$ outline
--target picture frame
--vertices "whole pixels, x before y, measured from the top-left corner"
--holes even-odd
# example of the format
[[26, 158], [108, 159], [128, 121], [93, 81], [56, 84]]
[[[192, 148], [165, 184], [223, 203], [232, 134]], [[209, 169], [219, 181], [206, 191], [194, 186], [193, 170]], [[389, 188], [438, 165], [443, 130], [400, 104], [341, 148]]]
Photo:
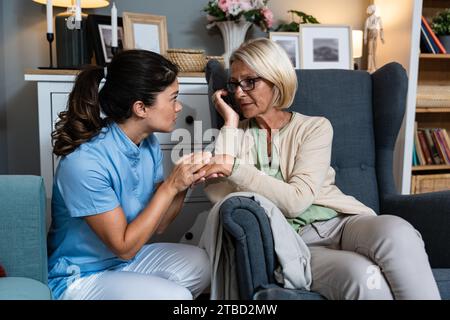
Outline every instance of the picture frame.
[[[91, 45], [94, 52], [95, 57], [97, 65], [104, 66], [111, 62], [113, 55], [111, 51], [111, 40], [112, 34], [111, 17], [106, 15], [94, 15], [90, 14], [87, 19], [87, 25], [89, 32], [89, 36]], [[119, 51], [123, 50], [124, 46], [124, 36], [123, 23], [122, 18], [118, 17], [118, 43]]]
[[288, 55], [295, 69], [300, 69], [300, 33], [296, 32], [269, 32], [269, 38], [274, 41], [282, 47], [283, 47]]
[[167, 22], [165, 16], [162, 16], [150, 14], [123, 12], [124, 34], [124, 45], [126, 49], [140, 49], [152, 51], [164, 55], [168, 48]]
[[301, 69], [353, 69], [352, 30], [351, 26], [347, 25], [304, 24], [300, 24], [300, 43]]

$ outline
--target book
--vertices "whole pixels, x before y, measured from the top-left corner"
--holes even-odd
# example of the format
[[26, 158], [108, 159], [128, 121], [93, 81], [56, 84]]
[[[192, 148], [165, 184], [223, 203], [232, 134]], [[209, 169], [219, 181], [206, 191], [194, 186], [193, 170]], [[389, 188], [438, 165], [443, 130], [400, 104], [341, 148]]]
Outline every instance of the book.
[[421, 40], [426, 51], [426, 53], [436, 53], [433, 48], [429, 39], [425, 31], [425, 28], [422, 22], [421, 27]]
[[418, 126], [417, 121], [415, 121], [414, 126], [414, 143], [418, 160], [418, 165], [426, 165], [426, 162], [424, 154], [422, 149], [421, 146], [418, 135]]
[[412, 166], [416, 166], [419, 165], [418, 157], [415, 142], [413, 145], [413, 159]]
[[424, 155], [425, 161], [425, 165], [432, 165], [434, 164], [426, 139], [425, 134], [422, 129], [418, 129], [418, 134], [420, 145]]
[[439, 152], [435, 143], [435, 140], [431, 132], [431, 129], [427, 128], [425, 129], [423, 129], [428, 146], [433, 160], [433, 164], [438, 164], [436, 165], [442, 164], [442, 160]]
[[424, 25], [425, 29], [431, 37], [434, 42], [438, 48], [439, 49], [438, 53], [446, 54], [447, 53], [446, 50], [442, 44], [439, 39], [434, 32], [428, 22], [423, 15], [421, 18]]
[[446, 148], [447, 146], [446, 150], [448, 150], [448, 154], [450, 158], [450, 138], [448, 134], [446, 129], [445, 128], [441, 130], [442, 134], [443, 138], [444, 136], [444, 140], [446, 143]]
[[450, 145], [447, 143], [444, 131], [446, 130], [444, 129], [437, 129], [440, 140], [439, 140], [442, 145], [444, 151], [446, 156], [447, 164], [450, 164]]
[[448, 164], [450, 163], [446, 156], [446, 153], [444, 148], [442, 144], [438, 135], [437, 129], [430, 129], [430, 133], [432, 137], [435, 144], [437, 150], [442, 160], [442, 164]]

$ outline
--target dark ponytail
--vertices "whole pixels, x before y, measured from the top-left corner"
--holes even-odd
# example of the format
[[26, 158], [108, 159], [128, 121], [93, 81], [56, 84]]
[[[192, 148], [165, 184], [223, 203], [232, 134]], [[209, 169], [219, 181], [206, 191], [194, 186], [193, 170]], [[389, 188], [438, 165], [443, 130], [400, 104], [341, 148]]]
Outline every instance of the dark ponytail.
[[[51, 134], [54, 142], [53, 153], [58, 156], [67, 156], [81, 145], [96, 136], [107, 123], [111, 121], [121, 123], [132, 116], [132, 105], [137, 101], [141, 101], [148, 106], [152, 106], [156, 100], [157, 94], [163, 91], [175, 81], [178, 73], [177, 67], [162, 56], [153, 52], [141, 50], [128, 50], [120, 53], [114, 57], [107, 70], [106, 81], [99, 93], [99, 85], [104, 76], [104, 69], [96, 66], [91, 66], [81, 72], [76, 79], [74, 87], [69, 97], [67, 110], [59, 114], [60, 119], [56, 124], [55, 131]], [[101, 118], [101, 110], [107, 117]]]

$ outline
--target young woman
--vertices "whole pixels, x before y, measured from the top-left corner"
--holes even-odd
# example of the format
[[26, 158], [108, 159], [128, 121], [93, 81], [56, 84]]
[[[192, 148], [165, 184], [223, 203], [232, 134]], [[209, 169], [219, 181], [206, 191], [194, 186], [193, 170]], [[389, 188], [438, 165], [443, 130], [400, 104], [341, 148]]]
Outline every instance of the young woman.
[[[206, 177], [226, 177], [210, 182], [206, 190], [212, 202], [218, 201], [231, 192], [242, 191], [259, 193], [277, 205], [308, 246], [311, 253], [312, 289], [329, 299], [439, 299], [440, 297], [420, 235], [406, 220], [390, 215], [378, 216], [370, 209], [353, 197], [343, 194], [334, 183], [335, 172], [330, 164], [333, 130], [329, 121], [322, 117], [312, 117], [284, 110], [292, 104], [297, 88], [297, 76], [288, 57], [281, 47], [267, 39], [255, 39], [243, 44], [230, 58], [231, 79], [228, 84], [228, 91], [218, 90], [213, 97], [217, 109], [226, 122], [217, 140], [216, 155], [208, 166]], [[222, 98], [231, 93], [246, 119], [240, 122], [238, 115]], [[367, 285], [369, 279], [379, 267], [381, 272], [375, 286]], [[240, 142], [234, 140], [239, 136]]]
[[[104, 68], [90, 67], [80, 73], [69, 97], [68, 110], [62, 113], [53, 133], [55, 154], [61, 157], [54, 179], [52, 203], [52, 226], [48, 237], [49, 257], [49, 284], [56, 299], [191, 299], [197, 297], [209, 284], [210, 273], [207, 255], [203, 250], [193, 246], [164, 243], [146, 244], [153, 234], [162, 233], [180, 211], [188, 188], [204, 179], [205, 172], [202, 168], [212, 156], [206, 152], [186, 156], [176, 165], [167, 180], [163, 181], [162, 152], [154, 132], [169, 132], [174, 130], [177, 114], [183, 108], [177, 99], [178, 94], [177, 67], [159, 54], [140, 50], [129, 50], [116, 55], [104, 75]], [[103, 77], [107, 79], [99, 93], [99, 85]]]

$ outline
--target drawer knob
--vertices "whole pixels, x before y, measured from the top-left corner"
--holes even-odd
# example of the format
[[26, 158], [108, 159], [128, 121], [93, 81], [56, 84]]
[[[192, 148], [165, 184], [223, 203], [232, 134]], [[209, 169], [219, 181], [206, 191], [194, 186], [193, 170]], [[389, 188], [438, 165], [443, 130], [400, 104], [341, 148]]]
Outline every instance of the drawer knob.
[[193, 124], [194, 120], [194, 119], [193, 117], [189, 115], [189, 116], [186, 117], [185, 120], [187, 124]]
[[188, 240], [192, 240], [193, 238], [193, 234], [191, 232], [187, 232], [185, 235], [185, 239]]

